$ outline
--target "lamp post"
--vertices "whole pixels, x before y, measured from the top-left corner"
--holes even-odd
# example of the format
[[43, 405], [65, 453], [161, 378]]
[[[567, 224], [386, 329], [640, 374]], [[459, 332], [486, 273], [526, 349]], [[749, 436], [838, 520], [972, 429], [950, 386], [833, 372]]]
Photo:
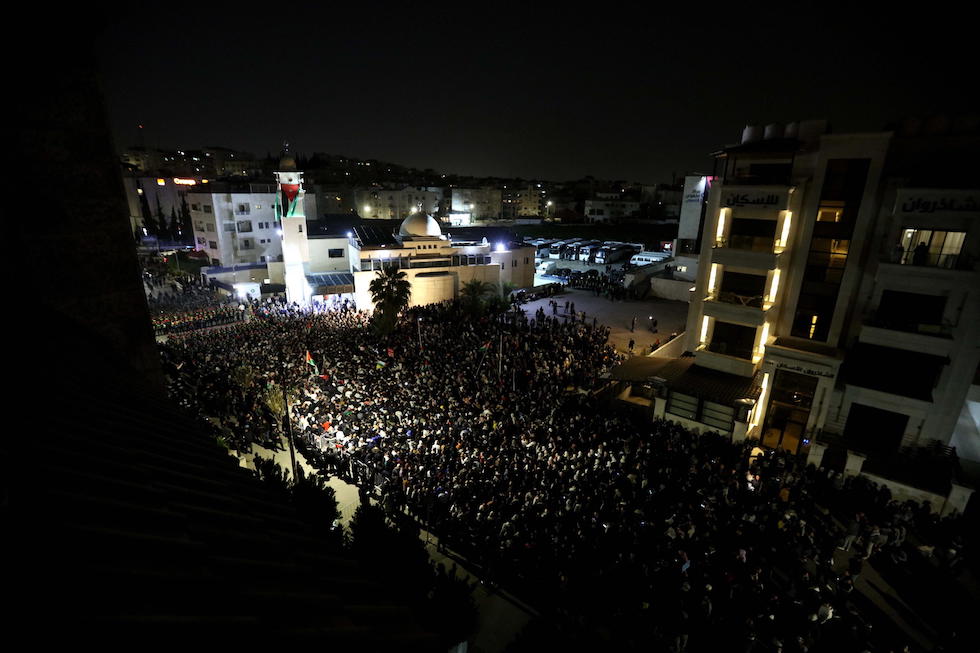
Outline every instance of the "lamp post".
[[283, 397], [285, 427], [290, 454], [293, 481], [296, 482], [296, 462], [292, 436], [291, 423], [289, 412], [289, 406], [286, 383], [286, 370], [284, 354], [280, 354], [280, 358], [282, 377], [281, 381]]

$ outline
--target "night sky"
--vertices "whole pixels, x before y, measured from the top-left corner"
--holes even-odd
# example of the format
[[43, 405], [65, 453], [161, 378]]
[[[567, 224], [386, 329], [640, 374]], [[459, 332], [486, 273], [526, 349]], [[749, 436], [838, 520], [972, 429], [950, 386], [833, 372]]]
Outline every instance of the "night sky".
[[954, 13], [900, 18], [856, 15], [820, 5], [786, 5], [770, 11], [717, 12], [695, 2], [673, 11], [588, 13], [571, 3], [559, 11], [534, 11], [520, 5], [481, 3], [479, 16], [457, 4], [438, 10], [392, 11], [360, 2], [345, 10], [329, 2], [291, 14], [269, 5], [226, 5], [219, 9], [135, 3], [108, 11], [97, 38], [102, 77], [117, 149], [141, 142], [136, 125], [145, 124], [144, 145], [168, 148], [221, 145], [262, 154], [278, 151], [284, 139], [299, 153], [326, 152], [464, 174], [572, 180], [586, 175], [648, 183], [669, 181], [672, 173], [710, 170], [709, 152], [738, 139], [745, 124], [827, 118], [836, 132], [878, 130], [906, 116], [969, 111], [970, 96], [976, 89], [976, 56], [968, 53], [967, 18]]

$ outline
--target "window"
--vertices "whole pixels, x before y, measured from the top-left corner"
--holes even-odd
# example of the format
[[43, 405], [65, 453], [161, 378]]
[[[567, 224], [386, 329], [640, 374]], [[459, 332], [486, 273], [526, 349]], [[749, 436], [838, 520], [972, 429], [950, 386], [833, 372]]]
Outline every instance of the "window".
[[248, 219], [243, 221], [237, 221], [237, 229], [239, 233], [247, 233], [252, 231], [252, 223]]
[[303, 225], [301, 224], [300, 224], [296, 226], [298, 226], [298, 232], [301, 233], [303, 232]]
[[680, 393], [672, 390], [669, 395], [666, 412], [688, 419], [695, 420], [697, 416], [698, 405], [698, 401], [697, 397]]
[[903, 231], [900, 244], [902, 251], [900, 263], [933, 267], [954, 268], [964, 242], [966, 233], [962, 232], [938, 231], [908, 228]]
[[191, 203], [191, 209], [195, 211], [200, 211], [201, 209], [201, 204], [197, 203], [193, 203], [192, 205]]
[[218, 249], [218, 246], [216, 241], [210, 241], [209, 240], [208, 245], [210, 249]]
[[205, 204], [204, 206], [203, 204], [203, 212], [209, 214], [213, 213], [212, 212], [212, 206], [210, 205]]
[[207, 223], [206, 227], [206, 231], [210, 233], [214, 233], [215, 231], [215, 227], [214, 223]]
[[328, 249], [328, 258], [344, 258], [344, 251], [341, 247], [337, 249]]
[[196, 240], [197, 244], [203, 245], [207, 244], [207, 241], [205, 237], [201, 236], [198, 236]]
[[251, 239], [242, 239], [241, 244], [241, 249], [252, 249], [252, 243]]
[[241, 215], [248, 215], [250, 212], [250, 205], [246, 203], [239, 203], [236, 208], [236, 214]]
[[236, 227], [234, 223], [226, 223], [223, 225], [223, 229], [225, 232], [229, 232], [233, 233], [236, 231]]
[[705, 400], [703, 403], [701, 417], [699, 421], [709, 426], [720, 429], [724, 431], [731, 431], [734, 425], [734, 407], [728, 406]]

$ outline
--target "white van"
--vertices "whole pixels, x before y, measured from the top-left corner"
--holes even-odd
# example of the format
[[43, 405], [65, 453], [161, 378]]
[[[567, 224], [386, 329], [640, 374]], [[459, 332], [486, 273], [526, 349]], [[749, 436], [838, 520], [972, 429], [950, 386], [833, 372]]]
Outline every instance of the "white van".
[[642, 266], [661, 261], [672, 256], [667, 252], [654, 252], [642, 251], [632, 256], [629, 263], [636, 266]]

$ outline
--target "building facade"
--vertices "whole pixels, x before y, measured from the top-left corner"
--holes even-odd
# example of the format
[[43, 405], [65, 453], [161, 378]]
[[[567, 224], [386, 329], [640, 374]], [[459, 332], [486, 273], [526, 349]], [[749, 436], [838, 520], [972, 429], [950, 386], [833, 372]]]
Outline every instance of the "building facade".
[[[194, 231], [194, 243], [197, 250], [206, 252], [214, 265], [226, 266], [264, 263], [282, 260], [282, 237], [276, 215], [277, 195], [274, 184], [218, 182], [211, 182], [205, 190], [188, 191], [187, 197]], [[316, 214], [315, 195], [303, 195], [304, 211]]]
[[493, 220], [500, 219], [502, 215], [502, 189], [490, 187], [470, 188], [459, 188], [453, 187], [450, 193], [451, 201], [450, 210], [454, 213], [467, 213], [475, 220]]
[[[918, 178], [908, 166], [907, 141], [890, 133], [829, 135], [820, 123], [802, 123], [787, 127], [747, 128], [742, 143], [715, 153], [718, 166], [707, 201], [698, 273], [684, 338], [695, 368], [710, 371], [716, 388], [730, 389], [723, 410], [733, 418], [714, 422], [720, 431], [759, 439], [764, 446], [806, 451], [818, 439], [842, 439], [848, 447], [874, 455], [887, 455], [906, 445], [949, 444], [980, 360], [979, 282], [976, 265], [980, 257], [980, 209], [976, 190], [936, 175]], [[664, 413], [703, 424], [717, 416], [719, 408], [707, 387], [675, 397], [669, 380], [664, 379]], [[926, 154], [929, 163], [915, 168], [936, 171], [960, 159], [939, 146]]]
[[435, 187], [420, 187], [407, 186], [391, 188], [377, 187], [354, 190], [354, 199], [357, 213], [364, 219], [394, 219], [403, 220], [421, 209], [425, 213], [437, 215], [442, 202], [443, 192], [441, 188]]

